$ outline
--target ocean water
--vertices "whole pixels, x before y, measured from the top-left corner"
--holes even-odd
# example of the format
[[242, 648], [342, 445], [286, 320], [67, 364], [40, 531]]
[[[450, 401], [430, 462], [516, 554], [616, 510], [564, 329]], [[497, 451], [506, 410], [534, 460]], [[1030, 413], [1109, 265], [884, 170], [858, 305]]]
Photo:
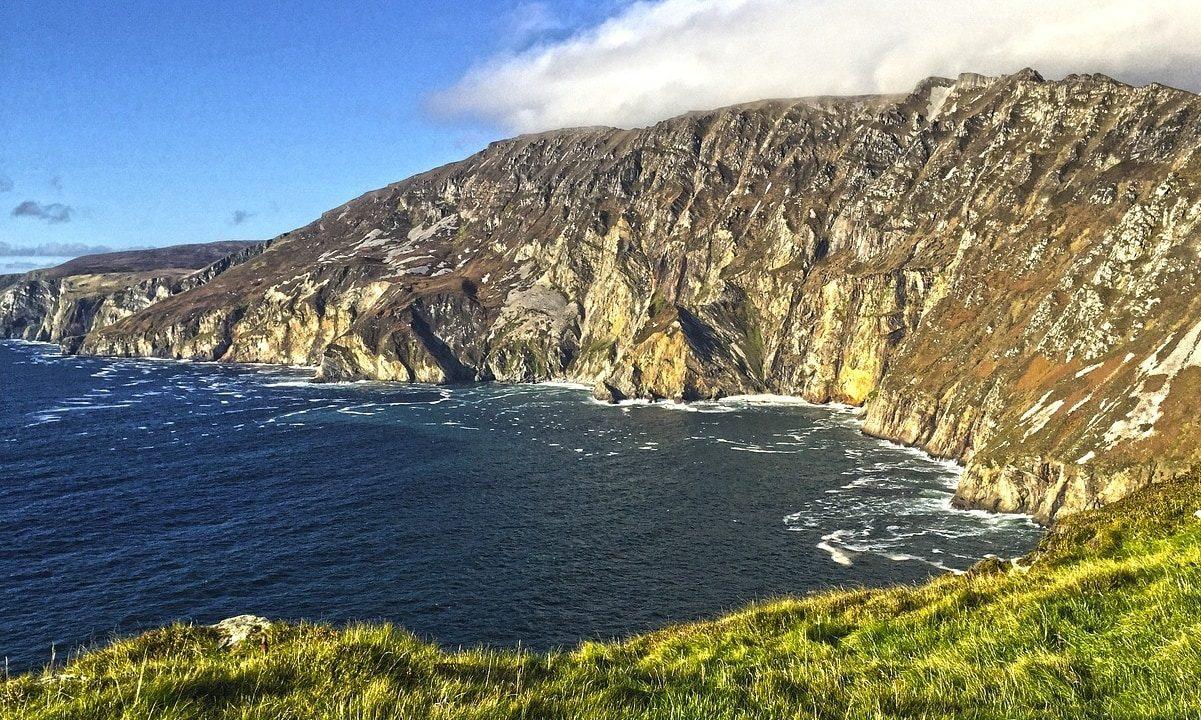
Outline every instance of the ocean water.
[[602, 405], [579, 387], [488, 385], [442, 388], [376, 383], [314, 385], [302, 369], [62, 357], [54, 346], [0, 341], [0, 613], [0, 651], [14, 669], [35, 667], [84, 645], [177, 620], [209, 623], [243, 612], [281, 618], [391, 620], [444, 645], [569, 646], [588, 638], [608, 638], [717, 614], [755, 600], [835, 586], [917, 582], [945, 570], [963, 570], [988, 553], [1011, 557], [1031, 548], [1039, 531], [1023, 518], [953, 510], [950, 503], [956, 468], [860, 434], [854, 413], [766, 397], [689, 405]]

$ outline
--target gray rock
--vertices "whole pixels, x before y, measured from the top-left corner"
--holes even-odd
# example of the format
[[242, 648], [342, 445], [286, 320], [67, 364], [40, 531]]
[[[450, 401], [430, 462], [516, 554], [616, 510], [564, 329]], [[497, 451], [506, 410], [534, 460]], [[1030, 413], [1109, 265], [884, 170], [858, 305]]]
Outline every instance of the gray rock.
[[228, 618], [210, 626], [219, 632], [220, 638], [219, 646], [225, 648], [235, 647], [250, 638], [266, 632], [272, 624], [270, 620], [259, 616], [246, 614]]

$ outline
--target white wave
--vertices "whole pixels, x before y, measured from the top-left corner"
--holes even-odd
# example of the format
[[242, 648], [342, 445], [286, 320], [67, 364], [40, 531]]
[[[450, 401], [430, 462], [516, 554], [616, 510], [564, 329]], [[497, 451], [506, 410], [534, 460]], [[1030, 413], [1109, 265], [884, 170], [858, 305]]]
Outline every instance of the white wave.
[[[273, 421], [305, 414], [318, 408], [307, 408], [300, 410], [294, 411], [280, 415], [272, 419]], [[337, 406], [330, 406], [323, 409], [332, 409]]]
[[727, 396], [716, 401], [723, 404], [740, 404], [747, 405], [780, 406], [830, 407], [816, 404], [797, 396], [764, 393], [762, 394], [748, 394]]
[[919, 562], [930, 566], [945, 572], [950, 572], [957, 575], [965, 574], [964, 570], [952, 567], [936, 561], [910, 554], [879, 552], [878, 554], [887, 559], [897, 562]]
[[38, 415], [34, 416], [35, 421], [24, 426], [26, 428], [35, 427], [41, 425], [60, 422], [62, 421], [62, 417], [58, 415]]
[[830, 554], [833, 561], [840, 564], [849, 566], [853, 564], [853, 555], [875, 555], [894, 562], [918, 562], [946, 572], [961, 574], [965, 571], [935, 560], [910, 553], [893, 551], [893, 545], [904, 539], [898, 536], [874, 541], [865, 537], [862, 541], [851, 543], [844, 540], [847, 536], [856, 536], [854, 531], [843, 529], [823, 535], [816, 547]]
[[952, 504], [952, 497], [948, 497], [942, 509], [951, 512], [976, 518], [991, 526], [1010, 524], [1018, 524], [1033, 528], [1040, 527], [1031, 516], [1024, 514], [989, 511], [973, 508], [959, 508]]
[[132, 403], [116, 403], [112, 404], [105, 404], [89, 405], [71, 406], [52, 408], [45, 411], [47, 413], [61, 413], [79, 411], [87, 411], [107, 409], [118, 409], [131, 407]]
[[264, 387], [296, 387], [311, 388], [318, 387], [318, 385], [309, 380], [284, 380], [266, 383], [262, 383]]
[[920, 447], [903, 444], [872, 436], [875, 441], [896, 451], [908, 454], [930, 464], [940, 467], [949, 474], [953, 474], [957, 479], [962, 474], [963, 466], [957, 461], [953, 459], [941, 458], [935, 456]]
[[854, 490], [867, 487], [890, 490], [902, 491], [908, 489], [909, 486], [903, 483], [893, 481], [890, 477], [864, 476], [856, 479], [839, 487], [839, 490]]
[[724, 404], [719, 401], [702, 401], [692, 402], [662, 401], [655, 404], [655, 407], [659, 407], [663, 409], [683, 412], [704, 413], [728, 413], [738, 411], [737, 407]]
[[837, 531], [829, 534], [822, 537], [821, 542], [817, 543], [816, 547], [830, 554], [831, 558], [835, 563], [846, 566], [853, 566], [853, 560], [850, 554], [844, 549], [834, 546], [830, 541], [836, 541], [846, 531]]
[[686, 402], [668, 399], [629, 398], [616, 402], [610, 402], [591, 397], [588, 402], [606, 407], [616, 407], [628, 412], [632, 408], [650, 408], [682, 412], [703, 413], [721, 413], [732, 412], [734, 408], [726, 407], [715, 401], [706, 401]]
[[616, 402], [609, 402], [592, 397], [588, 399], [593, 403], [606, 407], [627, 408], [652, 405], [653, 401], [649, 399], [643, 398], [626, 399]]
[[586, 391], [591, 392], [592, 386], [583, 383], [566, 380], [548, 380], [536, 383], [534, 385], [544, 387], [566, 389]]
[[371, 409], [379, 407], [377, 404], [371, 403], [364, 403], [366, 404], [354, 405], [338, 408], [336, 412], [343, 414], [362, 416], [373, 416], [377, 413]]
[[761, 446], [747, 445], [733, 445], [729, 448], [735, 451], [755, 453], [766, 454], [797, 454], [798, 451], [792, 450], [782, 450], [769, 448], [765, 448]]

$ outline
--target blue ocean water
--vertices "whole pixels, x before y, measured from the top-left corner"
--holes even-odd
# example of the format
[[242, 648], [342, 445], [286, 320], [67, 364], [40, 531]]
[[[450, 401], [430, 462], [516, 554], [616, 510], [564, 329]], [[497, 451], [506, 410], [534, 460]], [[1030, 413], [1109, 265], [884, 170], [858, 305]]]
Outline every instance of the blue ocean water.
[[946, 569], [962, 570], [989, 552], [1011, 557], [1032, 547], [1038, 530], [1024, 519], [950, 509], [955, 468], [859, 434], [852, 412], [757, 397], [691, 405], [601, 405], [576, 387], [487, 385], [441, 388], [378, 383], [312, 385], [305, 370], [170, 362], [62, 357], [54, 346], [0, 341], [0, 651], [15, 669], [35, 667], [78, 647], [176, 620], [210, 623], [238, 613], [320, 620], [391, 620], [445, 645], [570, 646], [585, 638], [613, 637], [731, 610], [749, 601], [838, 585], [914, 582]]

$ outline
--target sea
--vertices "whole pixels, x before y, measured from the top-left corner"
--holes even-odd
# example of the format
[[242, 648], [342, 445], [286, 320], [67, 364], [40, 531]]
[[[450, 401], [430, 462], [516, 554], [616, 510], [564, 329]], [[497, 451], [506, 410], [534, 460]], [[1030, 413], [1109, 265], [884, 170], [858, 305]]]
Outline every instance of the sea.
[[394, 622], [442, 646], [567, 648], [589, 639], [612, 639], [738, 609], [747, 603], [828, 588], [916, 583], [943, 572], [961, 572], [989, 554], [1010, 558], [1032, 549], [1040, 530], [1024, 517], [958, 510], [950, 505], [959, 467], [862, 434], [856, 411], [765, 395], [699, 403], [599, 403], [585, 387], [570, 384], [426, 386], [374, 382], [314, 384], [311, 369], [64, 356], [52, 345], [3, 340], [0, 349], [0, 649], [11, 672], [35, 668], [121, 636], [172, 622], [212, 623], [243, 612], [279, 619]]

